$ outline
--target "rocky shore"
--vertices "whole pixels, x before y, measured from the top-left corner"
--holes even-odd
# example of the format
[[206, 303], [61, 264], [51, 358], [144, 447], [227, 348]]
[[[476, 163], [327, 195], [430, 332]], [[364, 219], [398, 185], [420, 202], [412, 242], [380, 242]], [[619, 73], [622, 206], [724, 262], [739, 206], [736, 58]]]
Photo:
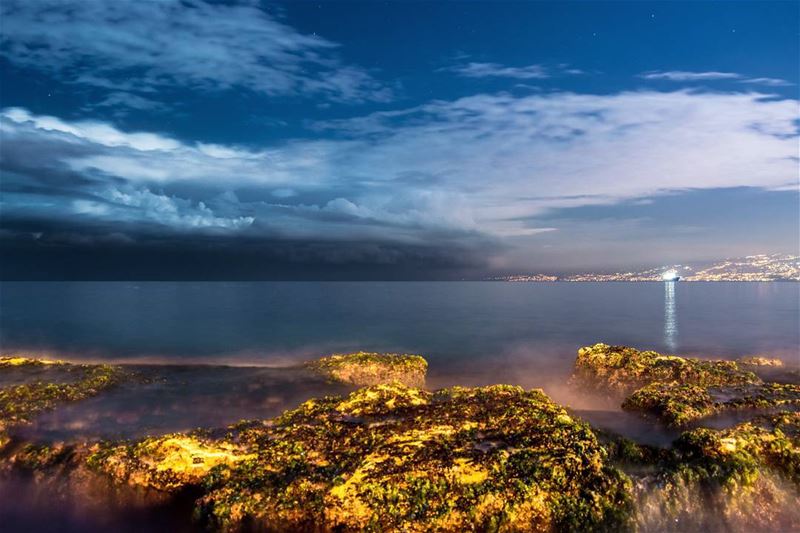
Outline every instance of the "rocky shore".
[[[621, 408], [682, 432], [669, 447], [648, 446], [590, 426], [540, 391], [505, 385], [472, 388], [454, 387], [432, 391], [424, 389], [427, 364], [421, 356], [371, 353], [338, 354], [305, 365], [325, 378], [359, 387], [347, 395], [312, 399], [274, 419], [242, 421], [226, 428], [211, 428], [128, 441], [41, 443], [22, 440], [16, 432], [45, 411], [101, 394], [136, 374], [119, 367], [0, 357], [0, 484], [12, 476], [25, 475], [39, 484], [60, 487], [62, 492], [91, 495], [135, 492], [159, 503], [190, 500], [185, 522], [203, 530], [444, 531], [582, 531], [797, 530], [800, 526], [800, 386], [791, 380], [768, 381], [758, 375], [761, 365], [774, 371], [778, 364], [753, 358], [741, 362], [700, 360], [601, 344], [579, 349], [570, 385], [613, 398]], [[707, 423], [736, 412], [737, 423], [723, 426]]]

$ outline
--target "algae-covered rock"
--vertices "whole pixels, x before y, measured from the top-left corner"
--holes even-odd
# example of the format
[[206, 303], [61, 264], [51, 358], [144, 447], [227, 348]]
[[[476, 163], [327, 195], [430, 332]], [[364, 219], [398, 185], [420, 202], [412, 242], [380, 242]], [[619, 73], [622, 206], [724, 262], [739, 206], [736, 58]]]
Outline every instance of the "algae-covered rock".
[[58, 365], [62, 365], [67, 364], [59, 360], [37, 359], [18, 356], [10, 357], [4, 357], [0, 357], [0, 368], [7, 367], [39, 366]]
[[635, 480], [637, 522], [641, 530], [676, 531], [697, 530], [762, 531], [795, 531], [800, 529], [800, 510], [796, 504], [800, 495], [800, 413], [785, 412], [761, 417], [725, 430], [699, 428], [683, 433], [671, 449], [661, 453], [656, 474]]
[[760, 367], [764, 366], [771, 367], [783, 367], [784, 363], [781, 359], [775, 358], [770, 358], [762, 356], [745, 356], [736, 360], [740, 365], [747, 366], [755, 366]]
[[358, 386], [368, 386], [396, 382], [412, 387], [424, 387], [427, 370], [427, 363], [424, 358], [418, 355], [383, 353], [358, 352], [346, 354], [336, 354], [308, 363], [309, 367], [316, 371], [333, 380]]
[[[221, 435], [178, 435], [100, 450], [89, 460], [95, 468], [134, 483], [144, 483], [173, 489], [184, 483], [202, 484], [204, 494], [198, 501], [198, 513], [214, 527], [233, 529], [243, 526], [268, 529], [399, 530], [403, 531], [520, 530], [616, 530], [628, 528], [632, 513], [628, 478], [607, 464], [605, 453], [588, 425], [576, 420], [543, 393], [509, 386], [446, 389], [433, 393], [392, 383], [357, 390], [348, 396], [310, 400], [270, 422], [242, 422]], [[163, 448], [188, 439], [198, 455]], [[195, 456], [203, 458], [201, 467], [193, 468]], [[204, 459], [208, 455], [215, 457], [213, 466]]]
[[706, 361], [647, 351], [641, 352], [632, 348], [597, 344], [579, 350], [571, 382], [625, 398], [621, 404], [623, 409], [653, 415], [669, 426], [680, 426], [727, 410], [738, 409], [763, 409], [787, 406], [800, 405], [800, 385], [784, 383], [766, 383], [754, 373], [744, 370], [734, 361]]
[[800, 386], [791, 384], [768, 383], [745, 385], [730, 387], [705, 387], [693, 385], [687, 385], [671, 382], [666, 384], [654, 383], [641, 388], [625, 399], [622, 405], [623, 409], [641, 412], [653, 415], [670, 426], [679, 426], [730, 409], [763, 409], [791, 405], [800, 405]]
[[608, 345], [600, 343], [579, 349], [571, 381], [576, 384], [623, 396], [652, 383], [666, 383], [671, 382], [686, 383], [702, 387], [738, 385], [761, 382], [759, 378], [751, 372], [743, 370], [733, 361], [708, 361], [662, 354], [652, 351], [640, 351], [629, 347]]
[[93, 396], [117, 383], [124, 374], [120, 368], [107, 365], [73, 365], [57, 361], [50, 361], [21, 358], [3, 358], [0, 362], [0, 371], [27, 366], [37, 367], [46, 366], [56, 366], [76, 378], [71, 382], [55, 382], [45, 381], [39, 377], [33, 382], [7, 386], [0, 389], [0, 449], [7, 443], [9, 439], [7, 432], [13, 426], [30, 423], [34, 417], [43, 411], [51, 409], [61, 403], [81, 400]]
[[99, 446], [89, 458], [88, 464], [105, 472], [119, 482], [149, 487], [167, 491], [202, 482], [211, 469], [219, 465], [232, 465], [238, 461], [256, 457], [244, 451], [243, 447], [224, 440], [216, 440], [205, 437], [200, 431], [192, 434], [179, 434], [148, 438], [134, 443], [108, 444]]

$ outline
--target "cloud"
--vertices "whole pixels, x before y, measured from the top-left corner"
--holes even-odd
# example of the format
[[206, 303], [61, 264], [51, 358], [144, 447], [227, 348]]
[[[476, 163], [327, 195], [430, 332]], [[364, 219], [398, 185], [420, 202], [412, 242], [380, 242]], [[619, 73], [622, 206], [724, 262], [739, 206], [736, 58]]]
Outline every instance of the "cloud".
[[763, 77], [753, 78], [742, 79], [739, 83], [745, 83], [779, 87], [780, 86], [790, 86], [793, 84], [783, 79]]
[[797, 101], [756, 93], [680, 92], [641, 91], [599, 95], [562, 93], [524, 95], [481, 94], [450, 101], [436, 101], [407, 109], [315, 124], [317, 138], [297, 139], [255, 148], [181, 141], [158, 133], [122, 131], [111, 124], [93, 121], [70, 121], [13, 108], [1, 112], [3, 214], [20, 219], [70, 220], [75, 217], [133, 235], [139, 226], [160, 227], [162, 232], [218, 233], [248, 237], [323, 242], [377, 242], [395, 246], [486, 247], [486, 243], [517, 246], [559, 229], [544, 217], [559, 209], [616, 204], [692, 190], [749, 187], [771, 190], [797, 190]]
[[757, 77], [749, 78], [737, 73], [712, 71], [702, 72], [678, 71], [650, 71], [639, 74], [639, 77], [652, 80], [683, 81], [733, 80], [739, 83], [779, 87], [793, 85], [784, 79], [765, 77]]
[[[337, 44], [319, 36], [300, 33], [254, 2], [223, 3], [189, 0], [82, 2], [77, 4], [58, 0], [5, 0], [0, 8], [4, 23], [0, 46], [3, 56], [19, 66], [46, 71], [65, 81], [142, 95], [167, 87], [178, 86], [195, 90], [214, 91], [240, 87], [268, 95], [313, 95], [319, 98], [345, 102], [386, 101], [392, 98], [392, 90], [373, 78], [370, 73], [356, 66], [343, 64], [336, 54]], [[143, 101], [127, 96], [117, 101], [141, 109]]]
[[672, 81], [697, 81], [710, 80], [733, 79], [738, 79], [742, 77], [740, 74], [728, 72], [709, 71], [703, 72], [677, 71], [649, 71], [638, 75], [645, 79], [656, 79]]
[[537, 64], [520, 67], [511, 67], [505, 66], [495, 63], [469, 62], [469, 63], [457, 65], [443, 70], [454, 72], [464, 77], [476, 78], [499, 77], [518, 79], [543, 79], [551, 76], [547, 69], [542, 65]]
[[563, 63], [550, 67], [540, 64], [535, 64], [519, 67], [505, 66], [497, 63], [481, 62], [469, 62], [439, 69], [440, 72], [453, 72], [463, 77], [474, 78], [506, 78], [522, 80], [543, 79], [564, 75], [581, 75], [586, 73], [582, 70], [572, 67], [568, 63]]

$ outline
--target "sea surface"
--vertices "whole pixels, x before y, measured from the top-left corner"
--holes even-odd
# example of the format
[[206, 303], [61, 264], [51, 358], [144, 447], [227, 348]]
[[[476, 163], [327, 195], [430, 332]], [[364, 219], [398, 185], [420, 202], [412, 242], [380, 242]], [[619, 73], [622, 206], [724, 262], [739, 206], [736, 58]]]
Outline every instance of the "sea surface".
[[7, 282], [0, 284], [0, 348], [4, 353], [25, 352], [67, 356], [82, 360], [119, 362], [210, 363], [281, 365], [329, 353], [357, 350], [423, 353], [435, 372], [471, 371], [491, 382], [499, 378], [536, 379], [524, 373], [532, 369], [568, 370], [579, 346], [602, 342], [675, 353], [725, 358], [757, 353], [779, 357], [797, 357], [800, 344], [800, 283], [544, 283], [466, 282], [58, 282], [51, 283]]

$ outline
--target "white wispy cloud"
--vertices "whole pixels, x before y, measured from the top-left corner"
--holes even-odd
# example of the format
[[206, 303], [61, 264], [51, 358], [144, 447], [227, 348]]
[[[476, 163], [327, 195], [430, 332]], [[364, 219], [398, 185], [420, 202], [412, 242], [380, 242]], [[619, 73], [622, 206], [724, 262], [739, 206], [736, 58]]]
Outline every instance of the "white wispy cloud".
[[[81, 216], [91, 217], [91, 207], [102, 210], [94, 215], [109, 220], [157, 222], [168, 227], [263, 232], [281, 236], [346, 239], [373, 238], [405, 242], [430, 242], [432, 238], [469, 238], [520, 239], [555, 229], [536, 220], [553, 209], [617, 203], [689, 190], [753, 186], [771, 190], [797, 190], [797, 101], [763, 94], [684, 91], [638, 91], [604, 95], [560, 93], [526, 95], [482, 94], [450, 101], [435, 101], [418, 107], [317, 124], [321, 139], [299, 139], [256, 149], [182, 141], [154, 133], [124, 132], [109, 124], [36, 115], [19, 108], [5, 109], [0, 116], [3, 140], [4, 187], [23, 184], [33, 206], [67, 195], [67, 211], [76, 199], [95, 203], [79, 203]], [[4, 209], [19, 209], [4, 194]]]
[[793, 84], [785, 80], [777, 78], [761, 77], [756, 78], [751, 78], [743, 79], [739, 82], [743, 83], [754, 84], [768, 86], [773, 86], [777, 87], [782, 86], [790, 86]]
[[545, 66], [537, 64], [519, 67], [505, 66], [497, 63], [475, 62], [469, 62], [464, 64], [455, 65], [441, 70], [453, 72], [464, 77], [477, 78], [500, 77], [518, 79], [542, 79], [551, 77], [551, 74]]
[[489, 62], [468, 62], [457, 64], [439, 69], [440, 72], [451, 72], [463, 77], [474, 78], [506, 78], [522, 80], [543, 79], [568, 75], [582, 75], [587, 73], [583, 70], [572, 67], [568, 62], [549, 66], [541, 64], [533, 64], [525, 66], [510, 66]]
[[[385, 101], [392, 98], [392, 89], [377, 81], [367, 70], [342, 63], [336, 52], [338, 45], [319, 36], [300, 33], [253, 2], [231, 4], [196, 0], [172, 0], [144, 1], [130, 0], [71, 2], [60, 0], [4, 0], [0, 6], [0, 16], [3, 20], [0, 49], [7, 60], [25, 67], [48, 71], [66, 81], [123, 91], [150, 93], [167, 86], [179, 86], [195, 90], [217, 90], [239, 87], [270, 95], [308, 94], [335, 101]], [[141, 108], [142, 100], [132, 101], [126, 100]]]
[[783, 79], [767, 77], [747, 77], [739, 73], [711, 71], [702, 72], [682, 71], [649, 71], [639, 74], [639, 77], [652, 80], [664, 80], [677, 82], [684, 81], [696, 81], [729, 80], [740, 83], [769, 86], [789, 86], [793, 84]]
[[702, 72], [682, 71], [649, 71], [640, 74], [639, 76], [645, 79], [656, 79], [674, 81], [692, 81], [711, 80], [734, 79], [742, 78], [741, 74], [729, 72], [709, 71]]

